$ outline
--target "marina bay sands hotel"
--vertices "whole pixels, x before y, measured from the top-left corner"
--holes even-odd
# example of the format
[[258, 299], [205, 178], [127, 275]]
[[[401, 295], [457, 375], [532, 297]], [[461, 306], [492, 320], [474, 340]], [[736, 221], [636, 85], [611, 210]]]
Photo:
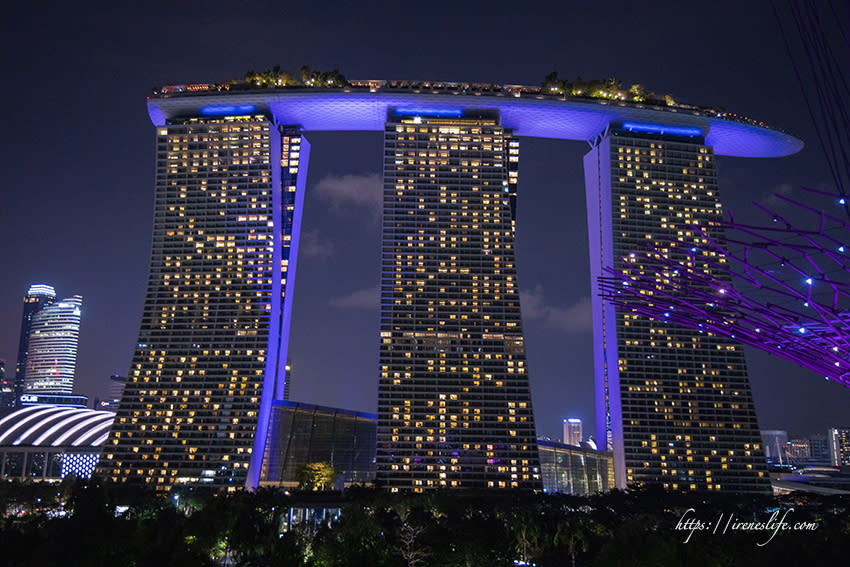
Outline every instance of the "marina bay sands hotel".
[[272, 443], [284, 393], [299, 244], [310, 149], [309, 131], [383, 131], [383, 202], [377, 383], [376, 484], [392, 490], [424, 491], [441, 488], [541, 488], [541, 479], [521, 311], [514, 242], [519, 181], [521, 136], [577, 140], [591, 145], [584, 159], [593, 315], [597, 445], [612, 449], [616, 486], [658, 485], [674, 491], [762, 492], [770, 489], [742, 346], [724, 339], [618, 311], [599, 297], [598, 278], [610, 267], [627, 273], [643, 269], [636, 251], [651, 247], [686, 262], [690, 250], [704, 243], [687, 225], [714, 226], [723, 216], [714, 156], [777, 157], [799, 152], [803, 142], [757, 122], [703, 108], [548, 95], [535, 87], [352, 80], [345, 88], [227, 88], [205, 85], [164, 87], [147, 100], [156, 143], [155, 205], [149, 278], [139, 337], [119, 410], [99, 464], [100, 474], [115, 481], [167, 489], [184, 484], [253, 488], [271, 480]]

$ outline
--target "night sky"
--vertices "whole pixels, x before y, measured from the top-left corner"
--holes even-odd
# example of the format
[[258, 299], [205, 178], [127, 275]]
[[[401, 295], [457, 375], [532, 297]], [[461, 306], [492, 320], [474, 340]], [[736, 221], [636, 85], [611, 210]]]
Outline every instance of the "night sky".
[[[92, 9], [72, 3], [6, 3], [3, 10], [0, 55], [4, 72], [0, 204], [0, 356], [13, 376], [23, 297], [30, 283], [52, 283], [60, 296], [85, 296], [75, 393], [105, 397], [109, 375], [128, 371], [143, 305], [150, 249], [154, 170], [154, 132], [144, 101], [153, 86], [227, 80], [276, 65], [296, 73], [303, 63], [321, 70], [339, 69], [349, 79], [408, 79], [537, 84], [554, 69], [564, 78], [616, 78], [689, 103], [715, 105], [763, 120], [801, 138], [808, 145], [798, 155], [780, 159], [719, 158], [719, 179], [724, 203], [742, 220], [765, 221], [751, 204], [778, 192], [795, 195], [800, 185], [834, 191], [769, 2], [660, 3], [608, 2], [574, 4], [515, 2], [272, 3], [274, 2], [105, 2]], [[307, 133], [312, 145], [293, 318], [291, 399], [367, 411], [376, 410], [381, 133]], [[586, 143], [521, 138], [517, 255], [530, 374], [538, 433], [560, 438], [562, 417], [581, 417], [592, 432], [593, 416], [589, 269], [581, 156], [589, 149]], [[760, 426], [805, 436], [850, 422], [850, 391], [809, 371], [750, 349], [748, 359]]]

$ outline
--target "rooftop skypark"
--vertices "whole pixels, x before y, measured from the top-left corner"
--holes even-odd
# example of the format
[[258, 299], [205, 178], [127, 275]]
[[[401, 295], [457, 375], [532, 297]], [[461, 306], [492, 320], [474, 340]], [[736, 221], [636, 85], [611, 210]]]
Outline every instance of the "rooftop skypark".
[[531, 97], [543, 99], [586, 101], [676, 112], [685, 111], [698, 116], [718, 117], [729, 120], [766, 128], [770, 127], [765, 122], [728, 111], [719, 106], [692, 105], [675, 100], [671, 94], [657, 94], [641, 84], [633, 84], [626, 88], [621, 80], [615, 78], [593, 79], [586, 80], [579, 77], [572, 80], [561, 79], [556, 71], [546, 75], [540, 85], [503, 84], [447, 81], [385, 80], [349, 80], [337, 70], [320, 71], [305, 65], [296, 74], [286, 71], [277, 66], [258, 72], [250, 69], [242, 79], [230, 80], [218, 83], [197, 83], [169, 85], [153, 89], [153, 96], [158, 98], [235, 91], [311, 89], [342, 89], [347, 92], [367, 90], [371, 92], [382, 91], [406, 91], [416, 93], [449, 94], [484, 94], [498, 96]]

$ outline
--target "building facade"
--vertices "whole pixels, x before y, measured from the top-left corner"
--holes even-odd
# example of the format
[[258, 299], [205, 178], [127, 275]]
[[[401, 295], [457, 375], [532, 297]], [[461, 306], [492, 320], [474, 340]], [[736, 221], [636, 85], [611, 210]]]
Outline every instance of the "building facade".
[[828, 430], [828, 440], [832, 465], [841, 467], [850, 466], [850, 428], [832, 428]]
[[376, 415], [348, 410], [286, 401], [275, 401], [272, 410], [269, 439], [263, 461], [260, 484], [264, 486], [278, 486], [286, 488], [295, 488], [299, 486], [299, 471], [307, 464], [320, 462], [331, 464], [338, 475], [334, 488], [341, 489], [354, 484], [370, 484], [375, 479]]
[[824, 466], [830, 464], [830, 451], [828, 438], [822, 434], [815, 434], [809, 437], [810, 456], [812, 463]]
[[538, 444], [544, 492], [570, 494], [577, 496], [588, 496], [609, 491], [614, 488], [614, 473], [612, 452], [592, 450], [587, 444], [573, 445], [538, 438]]
[[575, 418], [569, 418], [563, 420], [563, 443], [568, 445], [577, 446], [581, 445], [583, 438], [583, 427], [581, 419]]
[[788, 464], [787, 450], [788, 434], [786, 430], [762, 430], [760, 433], [764, 448], [766, 459], [768, 464], [784, 465]]
[[[610, 429], [618, 486], [654, 484], [675, 491], [706, 490], [737, 492], [767, 492], [770, 486], [742, 347], [728, 340], [617, 310], [594, 293], [593, 307], [598, 439], [605, 439]], [[701, 128], [624, 122], [612, 124], [596, 139], [584, 160], [587, 195], [592, 289], [597, 290], [606, 266], [623, 274], [644, 269], [639, 256], [648, 249], [698, 269], [716, 271], [709, 262], [723, 259], [701, 257], [693, 253], [705, 240], [686, 225], [713, 226], [723, 217], [714, 156]], [[657, 277], [676, 277], [672, 272]]]
[[13, 379], [8, 378], [6, 374], [6, 362], [4, 359], [0, 359], [0, 409], [14, 406], [14, 383]]
[[24, 393], [26, 376], [26, 370], [29, 348], [29, 339], [33, 316], [45, 307], [55, 302], [56, 294], [53, 287], [45, 284], [32, 284], [23, 300], [23, 309], [19, 342], [17, 362], [15, 370], [13, 391], [11, 395], [4, 395], [2, 402], [3, 407], [14, 407], [20, 395]]
[[253, 106], [213, 105], [186, 111], [156, 129], [156, 170], [154, 224], [148, 285], [139, 337], [114, 425], [101, 462], [101, 474], [115, 482], [150, 485], [166, 491], [176, 484], [226, 487], [257, 486], [273, 400], [283, 397], [296, 258], [309, 146], [297, 127], [280, 125]]
[[378, 406], [378, 436], [376, 482], [389, 489], [420, 491], [441, 488], [540, 488], [540, 476], [521, 317], [514, 245], [519, 144], [494, 111], [405, 109], [389, 110], [384, 139], [384, 194]]
[[82, 304], [82, 296], [75, 295], [43, 307], [32, 315], [29, 336], [27, 343], [26, 364], [23, 395], [72, 395], [78, 350]]
[[794, 438], [789, 440], [787, 447], [787, 452], [790, 463], [796, 465], [803, 465], [809, 462], [810, 456], [810, 448], [809, 439], [805, 438]]

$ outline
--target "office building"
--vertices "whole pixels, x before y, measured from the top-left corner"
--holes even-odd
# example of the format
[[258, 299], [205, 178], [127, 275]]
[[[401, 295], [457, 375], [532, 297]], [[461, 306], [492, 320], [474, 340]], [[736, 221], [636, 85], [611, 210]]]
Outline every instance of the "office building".
[[121, 399], [126, 382], [126, 377], [116, 374], [109, 376], [107, 391], [105, 398], [95, 398], [94, 405], [94, 409], [116, 412], [120, 404]]
[[812, 464], [823, 466], [828, 466], [830, 463], [830, 457], [829, 440], [824, 434], [816, 434], [809, 437], [810, 457]]
[[544, 492], [570, 494], [577, 496], [590, 496], [594, 494], [606, 492], [614, 488], [613, 458], [611, 452], [592, 449], [588, 444], [572, 445], [538, 438], [538, 446]]
[[829, 444], [832, 465], [842, 467], [850, 466], [850, 428], [830, 428], [827, 436]]
[[115, 374], [117, 375], [111, 375], [109, 379], [109, 385], [107, 399], [111, 401], [116, 401], [120, 402], [128, 378]]
[[582, 422], [581, 419], [574, 418], [563, 419], [563, 443], [568, 445], [577, 446], [581, 445], [583, 438]]
[[0, 359], [0, 409], [14, 406], [14, 383], [12, 379], [7, 378], [6, 371], [6, 362], [4, 359]]
[[75, 295], [44, 307], [32, 315], [27, 348], [27, 356], [23, 395], [71, 395], [73, 388], [79, 340], [82, 300], [81, 296]]
[[810, 456], [810, 448], [809, 439], [805, 438], [795, 438], [790, 440], [787, 445], [787, 452], [790, 463], [796, 465], [803, 465], [809, 462]]
[[384, 137], [384, 186], [378, 412], [377, 482], [391, 490], [422, 490], [442, 488], [539, 488], [541, 484], [521, 317], [514, 245], [519, 142], [500, 123], [497, 111], [441, 111], [390, 109]]
[[[769, 488], [765, 460], [742, 347], [730, 340], [653, 320], [613, 306], [593, 292], [594, 348], [597, 395], [597, 438], [604, 438], [611, 430], [617, 486], [658, 484], [672, 491], [768, 492]], [[623, 122], [612, 124], [592, 142], [593, 148], [584, 158], [587, 195], [592, 289], [598, 290], [605, 267], [613, 267], [627, 279], [629, 273], [644, 270], [640, 255], [650, 246], [667, 257], [713, 273], [709, 258], [691, 254], [691, 249], [705, 244], [705, 239], [686, 225], [714, 226], [723, 218], [713, 148], [706, 144], [704, 128]], [[713, 235], [722, 240], [720, 228]], [[672, 272], [658, 277], [675, 277]]]
[[760, 433], [765, 453], [766, 460], [768, 464], [784, 465], [788, 464], [787, 451], [786, 447], [788, 440], [788, 436], [787, 431], [781, 430], [761, 430]]
[[177, 117], [156, 128], [156, 167], [153, 235], [148, 284], [139, 337], [116, 418], [100, 467], [102, 476], [120, 483], [155, 486], [165, 491], [177, 484], [228, 487], [257, 486], [273, 399], [283, 398], [299, 227], [309, 145], [297, 127], [277, 125], [268, 114], [251, 108], [208, 106]]
[[374, 480], [375, 470], [376, 415], [348, 410], [287, 401], [274, 401], [272, 408], [269, 440], [263, 462], [260, 484], [264, 486], [277, 486], [296, 489], [299, 485], [299, 471], [306, 465], [312, 463], [330, 463], [338, 475], [334, 488], [341, 489], [354, 484], [370, 484]]
[[18, 398], [25, 392], [26, 370], [29, 348], [29, 339], [33, 316], [47, 306], [55, 302], [56, 294], [52, 286], [41, 284], [32, 284], [23, 300], [23, 310], [19, 340], [18, 355], [15, 373], [13, 392], [11, 397], [3, 397], [3, 407], [14, 407], [17, 403]]

